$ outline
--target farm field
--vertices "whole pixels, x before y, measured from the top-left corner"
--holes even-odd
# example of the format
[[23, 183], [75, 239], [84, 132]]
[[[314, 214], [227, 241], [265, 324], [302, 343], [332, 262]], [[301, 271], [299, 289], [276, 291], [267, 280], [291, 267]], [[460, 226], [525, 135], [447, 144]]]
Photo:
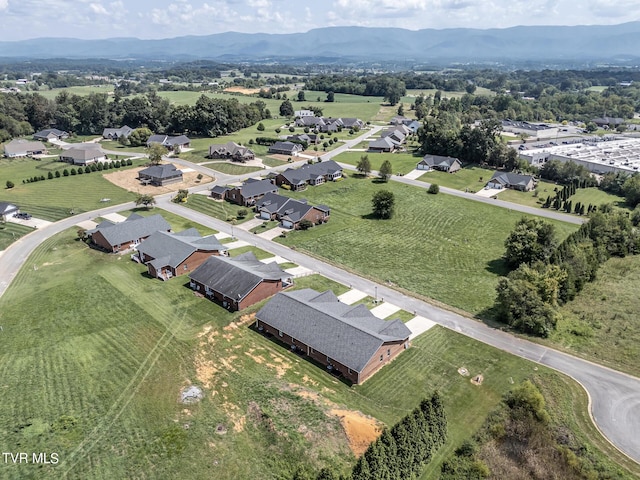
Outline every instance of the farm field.
[[[541, 383], [555, 386], [563, 409], [556, 414], [574, 417], [578, 429], [588, 429], [581, 413], [587, 398], [575, 383], [546, 369], [436, 326], [413, 342], [413, 346], [362, 386], [350, 387], [275, 342], [248, 328], [257, 306], [240, 314], [231, 314], [206, 299], [195, 297], [182, 278], [163, 283], [144, 275], [144, 267], [123, 257], [94, 251], [75, 239], [72, 229], [45, 241], [27, 261], [39, 268], [23, 268], [0, 301], [6, 346], [0, 354], [4, 401], [0, 405], [0, 443], [20, 446], [21, 451], [58, 451], [59, 465], [29, 466], [3, 471], [3, 478], [12, 479], [32, 475], [46, 479], [133, 478], [151, 470], [154, 478], [208, 478], [214, 473], [216, 479], [259, 478], [291, 478], [298, 468], [316, 471], [327, 464], [345, 472], [354, 460], [335, 410], [346, 410], [375, 425], [394, 423], [434, 390], [440, 391], [449, 419], [449, 441], [434, 459], [422, 478], [436, 478], [440, 462], [474, 432], [512, 384], [534, 375]], [[191, 384], [199, 385], [205, 395], [198, 404], [180, 404], [180, 390]], [[485, 377], [482, 386], [475, 386], [456, 372], [462, 366]], [[580, 431], [586, 449], [606, 465], [610, 463]], [[316, 286], [315, 278], [306, 277], [297, 286]]]
[[[276, 240], [383, 282], [389, 282], [398, 287], [480, 316], [491, 316], [487, 311], [492, 305], [499, 276], [506, 273], [502, 258], [504, 251], [504, 241], [522, 214], [463, 199], [445, 195], [429, 195], [425, 190], [392, 182], [381, 184], [374, 181], [352, 177], [339, 182], [325, 184], [292, 194], [296, 198], [306, 198], [311, 204], [324, 204], [331, 207], [331, 219], [327, 224], [305, 231], [297, 231]], [[396, 213], [392, 220], [383, 221], [371, 218], [371, 198], [374, 192], [381, 189], [393, 191], [396, 199]], [[561, 240], [578, 227], [562, 222], [553, 222]]]
[[[103, 177], [101, 172], [49, 179], [27, 184], [22, 184], [22, 179], [43, 175], [47, 177], [49, 172], [60, 171], [74, 167], [64, 163], [44, 160], [40, 161], [28, 159], [2, 159], [0, 163], [0, 201], [7, 201], [15, 204], [23, 210], [29, 212], [35, 217], [51, 221], [56, 221], [66, 217], [73, 213], [79, 213], [93, 210], [113, 204], [124, 203], [135, 199], [135, 195], [114, 185]], [[16, 186], [10, 190], [3, 187], [7, 180], [12, 180]], [[100, 201], [105, 198], [111, 199], [108, 204]], [[134, 161], [133, 166], [139, 166], [140, 161]]]
[[104, 84], [106, 85], [86, 86], [75, 86], [71, 87], [48, 89], [50, 90], [43, 89], [38, 91], [37, 93], [50, 100], [54, 99], [61, 92], [78, 95], [88, 95], [91, 93], [108, 93], [113, 92], [114, 88], [113, 84]]

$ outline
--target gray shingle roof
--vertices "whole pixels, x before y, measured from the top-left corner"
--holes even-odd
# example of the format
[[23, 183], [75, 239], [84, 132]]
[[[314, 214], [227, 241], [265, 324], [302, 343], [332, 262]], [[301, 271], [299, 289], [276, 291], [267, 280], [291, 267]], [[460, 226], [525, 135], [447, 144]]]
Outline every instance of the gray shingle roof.
[[155, 165], [142, 170], [138, 174], [158, 179], [172, 178], [178, 176], [182, 176], [182, 171], [178, 170], [173, 164], [164, 164], [160, 165]]
[[164, 231], [158, 231], [153, 233], [139, 245], [138, 251], [154, 259], [150, 263], [157, 269], [165, 266], [169, 266], [175, 268], [193, 253], [199, 250], [210, 251], [224, 251], [229, 250], [223, 246], [219, 242], [213, 235], [202, 237], [195, 228], [191, 228], [174, 234]]
[[19, 208], [15, 205], [7, 202], [0, 202], [0, 215], [6, 215], [17, 211], [18, 209]]
[[343, 303], [330, 291], [320, 293], [311, 289], [287, 292], [280, 292], [269, 301], [256, 315], [258, 319], [304, 343], [319, 352], [357, 372], [362, 370], [385, 342], [404, 341], [408, 339], [411, 331], [399, 320], [387, 321], [376, 318], [364, 305], [352, 306]]
[[445, 156], [433, 155], [428, 154], [424, 156], [422, 160], [418, 163], [427, 165], [431, 167], [437, 166], [443, 168], [449, 168], [456, 162], [460, 162], [457, 158]]
[[265, 280], [274, 280], [287, 279], [292, 276], [285, 272], [275, 263], [264, 264], [258, 260], [252, 252], [247, 252], [236, 257], [212, 256], [189, 275], [191, 279], [206, 286], [228, 298], [240, 301], [245, 297], [259, 284]]
[[4, 145], [4, 149], [5, 155], [9, 156], [25, 154], [33, 152], [38, 152], [46, 150], [46, 148], [42, 142], [38, 141], [29, 141], [21, 139], [14, 139]]
[[534, 177], [530, 175], [525, 175], [508, 172], [502, 172], [496, 171], [491, 178], [490, 181], [496, 181], [496, 180], [505, 185], [514, 185], [527, 186]]
[[58, 129], [53, 128], [51, 129], [45, 129], [35, 133], [33, 136], [35, 138], [46, 138], [50, 135], [53, 135], [57, 137], [68, 136], [68, 132], [62, 131]]
[[296, 223], [301, 220], [303, 216], [309, 212], [313, 207], [305, 202], [293, 199], [280, 195], [272, 193], [268, 193], [260, 200], [256, 206], [259, 211], [266, 211], [272, 214], [276, 214], [280, 220], [288, 220], [294, 223]]
[[371, 141], [369, 144], [369, 149], [394, 149], [400, 142], [395, 141], [389, 137], [385, 137], [377, 140]]
[[100, 145], [95, 143], [81, 143], [79, 144], [74, 144], [70, 147], [60, 154], [60, 158], [71, 158], [74, 162], [91, 160], [106, 156]]
[[297, 169], [288, 169], [281, 173], [287, 180], [289, 183], [297, 185], [303, 183], [321, 176], [325, 176], [339, 172], [343, 170], [334, 160], [327, 161], [311, 164], [306, 164]]
[[105, 128], [102, 135], [104, 138], [111, 137], [120, 138], [121, 136], [128, 137], [134, 129], [125, 125], [119, 128]]
[[143, 217], [133, 214], [124, 221], [119, 223], [103, 222], [97, 228], [93, 230], [93, 233], [100, 232], [111, 246], [120, 245], [135, 240], [147, 237], [153, 233], [162, 230], [166, 231], [170, 230], [170, 226], [166, 220], [159, 214], [154, 215], [147, 217]]
[[[279, 141], [269, 147], [269, 152], [285, 152], [291, 154], [295, 152], [302, 151], [302, 145], [294, 143], [287, 141], [283, 142]], [[308, 118], [307, 116], [303, 118]]]
[[273, 192], [277, 191], [278, 187], [268, 179], [260, 180], [249, 179], [239, 188], [243, 197], [249, 198], [265, 194], [269, 192]]

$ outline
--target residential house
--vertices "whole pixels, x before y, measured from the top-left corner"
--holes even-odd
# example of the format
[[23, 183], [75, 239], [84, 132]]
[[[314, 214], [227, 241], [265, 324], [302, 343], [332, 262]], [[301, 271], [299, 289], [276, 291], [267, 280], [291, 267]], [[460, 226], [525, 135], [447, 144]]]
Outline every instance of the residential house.
[[255, 159], [255, 155], [253, 151], [247, 147], [239, 145], [231, 141], [224, 144], [214, 144], [209, 146], [209, 158], [216, 159], [227, 159], [243, 163], [247, 161]]
[[46, 148], [41, 141], [30, 141], [22, 139], [14, 139], [4, 145], [4, 155], [9, 158], [33, 156], [33, 155], [46, 153]]
[[198, 267], [212, 255], [226, 255], [228, 250], [212, 234], [203, 238], [194, 227], [181, 232], [173, 233], [162, 231], [157, 231], [141, 242], [137, 249], [136, 257], [142, 263], [147, 265], [149, 275], [164, 280], [191, 272]]
[[255, 325], [258, 330], [271, 335], [322, 365], [329, 371], [341, 375], [353, 384], [359, 384], [363, 382], [409, 347], [409, 338], [411, 333], [407, 326], [399, 320], [386, 321], [377, 318], [362, 304], [351, 306], [339, 301], [333, 292], [327, 291], [321, 293], [311, 289], [303, 289], [298, 291], [281, 292], [272, 298], [256, 315]]
[[164, 164], [160, 165], [153, 165], [138, 172], [138, 179], [145, 185], [150, 184], [156, 186], [162, 186], [183, 181], [183, 172], [175, 167], [173, 164]]
[[393, 128], [383, 130], [380, 134], [381, 138], [390, 137], [394, 140], [401, 144], [405, 143], [407, 135], [411, 134], [407, 126], [398, 126]]
[[298, 143], [303, 142], [309, 145], [317, 145], [319, 142], [319, 136], [315, 134], [296, 134], [285, 137], [287, 141], [291, 141], [293, 143]]
[[19, 212], [19, 208], [15, 205], [8, 202], [0, 202], [0, 219], [2, 219], [6, 221], [7, 218]]
[[224, 200], [226, 193], [232, 187], [217, 185], [211, 188], [211, 197], [216, 200]]
[[177, 136], [159, 135], [151, 135], [147, 141], [146, 145], [148, 147], [155, 143], [160, 144], [166, 147], [169, 151], [179, 152], [186, 148], [190, 148], [190, 140], [187, 136], [183, 135]]
[[53, 128], [51, 129], [45, 129], [35, 133], [33, 136], [34, 140], [46, 141], [55, 140], [61, 140], [70, 136], [67, 132], [57, 129]]
[[278, 141], [269, 147], [268, 153], [275, 154], [279, 154], [291, 156], [296, 156], [303, 151], [303, 146], [299, 144], [286, 141]]
[[429, 154], [424, 156], [422, 160], [418, 163], [416, 168], [419, 170], [427, 170], [425, 171], [436, 170], [451, 173], [453, 173], [461, 169], [462, 165], [459, 159], [453, 157], [434, 155]]
[[353, 118], [351, 117], [345, 118], [344, 117], [340, 119], [344, 128], [351, 129], [355, 127], [359, 129], [365, 128], [366, 124], [366, 123], [358, 118]]
[[105, 128], [102, 135], [104, 139], [116, 140], [122, 137], [126, 138], [132, 133], [134, 129], [125, 125], [119, 128]]
[[95, 163], [108, 161], [108, 157], [99, 144], [95, 143], [80, 143], [78, 144], [73, 144], [59, 155], [59, 159], [60, 161], [69, 163], [74, 165], [85, 166]]
[[625, 122], [624, 118], [618, 117], [612, 117], [604, 116], [606, 117], [595, 118], [591, 120], [600, 128], [606, 127], [613, 127], [613, 128], [617, 127]]
[[398, 115], [393, 117], [392, 117], [389, 123], [391, 125], [406, 125], [411, 122], [413, 120], [409, 118], [404, 116]]
[[410, 130], [411, 135], [412, 134], [416, 134], [418, 130], [422, 125], [419, 121], [415, 120], [413, 120], [404, 126]]
[[320, 128], [320, 126], [325, 125], [325, 121], [323, 118], [314, 116], [303, 116], [296, 119], [294, 125], [297, 127], [308, 127], [312, 129]]
[[262, 180], [254, 179], [249, 179], [240, 186], [229, 188], [225, 193], [225, 198], [234, 203], [244, 206], [252, 206], [258, 200], [268, 193], [277, 193], [278, 187], [271, 180], [267, 179]]
[[368, 151], [373, 152], [384, 153], [393, 152], [397, 148], [401, 146], [400, 142], [396, 141], [392, 137], [388, 136], [376, 140], [370, 141], [368, 147]]
[[330, 119], [332, 118], [327, 119], [325, 118], [323, 123], [317, 125], [316, 127], [320, 132], [325, 133], [334, 133], [340, 131], [343, 127], [341, 119]]
[[280, 222], [284, 228], [299, 229], [301, 220], [307, 220], [311, 222], [315, 225], [325, 223], [329, 220], [330, 212], [329, 206], [321, 205], [315, 206], [309, 205], [305, 200], [296, 200], [274, 193], [268, 193], [256, 202], [255, 210], [259, 217], [266, 220], [275, 220]]
[[279, 186], [287, 185], [293, 191], [305, 189], [307, 185], [319, 185], [328, 181], [334, 181], [342, 177], [343, 168], [333, 160], [304, 165], [297, 169], [288, 169], [276, 176], [276, 184]]
[[266, 264], [259, 261], [252, 252], [247, 252], [236, 257], [220, 256], [211, 256], [189, 275], [191, 288], [226, 308], [233, 311], [241, 310], [265, 299], [281, 291], [292, 284], [291, 276], [282, 270], [275, 262]]
[[498, 189], [509, 188], [522, 191], [530, 191], [535, 188], [536, 183], [534, 177], [530, 175], [525, 175], [508, 172], [502, 172], [496, 171], [487, 184], [487, 188]]
[[116, 223], [106, 220], [102, 222], [94, 229], [87, 232], [90, 237], [93, 244], [109, 252], [115, 253], [128, 250], [139, 245], [141, 241], [147, 238], [153, 233], [157, 231], [170, 231], [171, 228], [167, 221], [159, 214], [143, 217], [137, 214], [131, 214], [124, 222]]

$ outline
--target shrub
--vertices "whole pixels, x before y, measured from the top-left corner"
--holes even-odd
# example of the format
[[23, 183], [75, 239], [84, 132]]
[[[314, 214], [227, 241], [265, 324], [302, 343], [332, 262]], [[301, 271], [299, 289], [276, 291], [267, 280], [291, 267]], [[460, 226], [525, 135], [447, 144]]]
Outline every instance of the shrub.
[[308, 219], [304, 219], [299, 222], [299, 228], [302, 230], [307, 230], [312, 227], [313, 227], [313, 223], [309, 220]]
[[439, 185], [434, 183], [435, 184], [431, 184], [427, 191], [430, 194], [438, 194], [439, 192]]
[[133, 164], [132, 160], [131, 159], [127, 159], [126, 164], [128, 166], [132, 166]]
[[97, 165], [94, 162], [92, 165], [91, 163], [90, 170], [92, 172], [96, 172], [98, 169]]
[[12, 181], [8, 180], [6, 182], [6, 188], [9, 189], [14, 188], [15, 184]]
[[295, 129], [292, 125], [290, 128], [289, 126], [289, 132], [293, 133], [294, 131], [295, 133]]
[[55, 177], [58, 178], [62, 177], [61, 176], [60, 171], [56, 171], [55, 173]]
[[264, 131], [265, 129], [265, 127], [263, 123], [261, 121], [259, 124], [258, 122], [257, 129], [259, 131]]
[[83, 169], [79, 167], [77, 170], [77, 174], [80, 175], [84, 173]]
[[63, 176], [67, 177], [68, 175], [69, 177], [69, 171], [66, 169], [64, 169], [63, 172]]
[[246, 217], [248, 213], [248, 210], [245, 208], [241, 208], [237, 210], [236, 214], [238, 219], [241, 219]]
[[86, 166], [84, 170], [84, 173], [91, 173], [92, 170], [91, 169], [89, 166]]
[[50, 171], [49, 170], [47, 177], [49, 179], [53, 179], [54, 177], [52, 172]]

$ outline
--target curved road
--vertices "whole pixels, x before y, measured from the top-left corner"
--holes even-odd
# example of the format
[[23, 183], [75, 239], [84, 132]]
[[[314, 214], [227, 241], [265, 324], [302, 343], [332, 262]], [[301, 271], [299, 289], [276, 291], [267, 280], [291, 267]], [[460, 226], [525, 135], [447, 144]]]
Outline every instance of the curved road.
[[[384, 285], [373, 282], [346, 271], [240, 229], [236, 228], [233, 232], [236, 237], [334, 280], [362, 291], [372, 296], [376, 294], [390, 302], [465, 335], [516, 355], [555, 369], [570, 376], [582, 384], [590, 396], [592, 415], [599, 429], [616, 447], [640, 464], [640, 379], [610, 369], [570, 355], [518, 338], [474, 320], [405, 295]], [[0, 297], [4, 292], [34, 249], [49, 237], [84, 221], [109, 213], [121, 211], [134, 207], [133, 202], [108, 207], [67, 218], [26, 235], [14, 243], [0, 255]], [[231, 233], [231, 225], [169, 201], [171, 194], [156, 197], [158, 206], [198, 223], [226, 233]], [[541, 210], [454, 191], [442, 189], [446, 193], [541, 216]], [[323, 155], [324, 160], [331, 158], [383, 127], [374, 127], [372, 130], [336, 149]], [[248, 174], [237, 177], [224, 176], [214, 172], [221, 184], [229, 180], [237, 181], [257, 174]], [[552, 212], [557, 216], [549, 217], [578, 224], [582, 219]], [[425, 183], [394, 176], [394, 180], [424, 188]], [[210, 187], [213, 183], [196, 187], [190, 190], [195, 191]], [[278, 168], [289, 168], [304, 161], [288, 164]], [[188, 163], [193, 169], [193, 164], [180, 160], [183, 165]]]

